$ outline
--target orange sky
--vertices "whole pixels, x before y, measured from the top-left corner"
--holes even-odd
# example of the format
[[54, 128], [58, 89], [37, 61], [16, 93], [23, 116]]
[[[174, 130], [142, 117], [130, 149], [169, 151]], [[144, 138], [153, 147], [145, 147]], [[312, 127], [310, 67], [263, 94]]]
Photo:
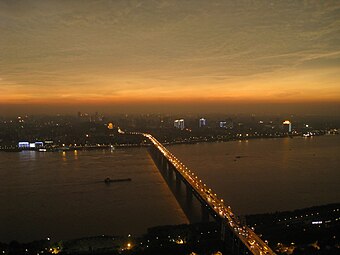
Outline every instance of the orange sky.
[[[24, 112], [29, 105], [51, 106], [46, 108], [49, 112], [53, 105], [72, 111], [86, 107], [100, 108], [106, 105], [121, 105], [120, 109], [141, 110], [142, 105], [153, 105], [152, 109], [157, 110], [157, 105], [170, 110], [173, 104], [183, 104], [183, 111], [189, 106], [200, 111], [199, 104], [219, 112], [222, 105], [252, 105], [248, 111], [256, 110], [256, 105], [276, 105], [293, 104], [311, 112], [318, 111], [320, 104], [331, 107], [340, 105], [340, 37], [338, 29], [340, 21], [337, 15], [340, 5], [338, 1], [315, 2], [311, 1], [300, 2], [272, 1], [261, 2], [237, 1], [113, 1], [87, 1], [80, 4], [76, 1], [29, 1], [0, 1], [0, 65], [0, 114], [8, 112], [11, 107]], [[266, 111], [265, 107], [257, 107], [262, 111]]]

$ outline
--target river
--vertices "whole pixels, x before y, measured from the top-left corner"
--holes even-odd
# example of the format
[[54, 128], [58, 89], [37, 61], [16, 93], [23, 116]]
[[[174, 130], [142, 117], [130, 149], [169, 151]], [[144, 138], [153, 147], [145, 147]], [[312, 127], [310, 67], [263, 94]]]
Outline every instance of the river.
[[[0, 241], [7, 242], [12, 240], [27, 241], [49, 237], [53, 240], [74, 238], [88, 236], [122, 234], [142, 234], [151, 226], [186, 223], [187, 219], [153, 163], [146, 148], [129, 148], [115, 150], [62, 152], [58, 153], [25, 152], [15, 153], [0, 152]], [[286, 210], [330, 203], [340, 201], [340, 136], [322, 136], [324, 137], [302, 138], [262, 139], [246, 141], [174, 145], [168, 147], [179, 159], [189, 167], [228, 204], [230, 204], [237, 214], [245, 214]], [[107, 177], [114, 178], [131, 178], [132, 182], [123, 182], [106, 184], [102, 181]]]
[[252, 214], [288, 210], [336, 202], [340, 202], [340, 136], [323, 136], [319, 137], [306, 138], [298, 137], [294, 138], [260, 139], [214, 143], [206, 143], [191, 145], [182, 145], [170, 146], [169, 149], [191, 169], [228, 204], [232, 207], [237, 214]]

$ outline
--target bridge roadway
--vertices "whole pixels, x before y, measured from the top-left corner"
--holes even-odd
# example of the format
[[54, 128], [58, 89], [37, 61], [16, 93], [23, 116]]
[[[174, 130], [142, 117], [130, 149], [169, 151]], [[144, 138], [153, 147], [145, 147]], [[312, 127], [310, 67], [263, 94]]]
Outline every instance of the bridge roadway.
[[[246, 248], [251, 254], [258, 255], [265, 255], [263, 254], [276, 255], [271, 249], [252, 229], [247, 226], [242, 224], [234, 214], [229, 206], [224, 205], [223, 199], [219, 199], [215, 193], [210, 189], [190, 170], [157, 140], [151, 134], [134, 132], [130, 134], [137, 134], [142, 135], [150, 140], [151, 142], [162, 154], [175, 168], [177, 172], [181, 175], [184, 181], [191, 186], [192, 190], [198, 199], [206, 205], [210, 211], [214, 213], [214, 217], [218, 219], [221, 223], [222, 228], [220, 232], [226, 232], [227, 228], [230, 230], [234, 237], [241, 241]], [[222, 233], [222, 237], [226, 234]], [[244, 254], [248, 254], [247, 250]]]

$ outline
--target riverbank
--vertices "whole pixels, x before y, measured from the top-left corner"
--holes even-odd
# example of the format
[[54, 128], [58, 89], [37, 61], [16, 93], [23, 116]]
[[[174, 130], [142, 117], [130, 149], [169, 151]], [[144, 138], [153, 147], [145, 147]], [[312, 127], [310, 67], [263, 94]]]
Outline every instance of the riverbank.
[[[316, 136], [333, 136], [340, 135], [337, 133], [333, 134], [317, 133], [319, 134], [308, 135], [310, 136], [296, 135], [274, 135], [252, 136], [248, 135], [226, 136], [214, 136], [195, 139], [188, 139], [172, 141], [163, 141], [162, 144], [168, 146], [183, 144], [190, 144], [211, 143], [220, 142], [241, 141], [263, 139], [293, 138], [303, 137], [307, 139]], [[142, 143], [135, 143], [113, 144], [99, 144], [95, 145], [75, 146], [58, 146], [37, 148], [29, 149], [25, 149], [19, 148], [15, 146], [6, 146], [0, 147], [0, 151], [7, 152], [20, 152], [25, 151], [48, 152], [73, 151], [103, 150], [104, 149], [109, 150], [130, 148], [143, 147], [149, 147], [150, 143]]]
[[[149, 254], [175, 254], [182, 255], [193, 254], [218, 254], [220, 250], [225, 255], [223, 245], [219, 240], [219, 232], [217, 223], [210, 223], [185, 225], [165, 226], [161, 226], [152, 228], [143, 236], [135, 237], [130, 235], [124, 236], [104, 236], [89, 237], [63, 241], [53, 241], [48, 238], [43, 240], [23, 244], [13, 241], [8, 244], [0, 244], [0, 249], [4, 255], [29, 254], [103, 254], [132, 254], [136, 255]], [[308, 254], [331, 255], [339, 254], [340, 250], [340, 203], [312, 207], [291, 211], [278, 212], [267, 214], [247, 215], [245, 219], [248, 225], [254, 228], [256, 233], [260, 235], [263, 239], [268, 241], [269, 245], [275, 250], [277, 254], [288, 255]]]
[[269, 245], [275, 249], [278, 254], [323, 254], [327, 255], [336, 254], [340, 254], [340, 203], [331, 204], [300, 209], [292, 211], [277, 212], [264, 214], [249, 215], [245, 217], [248, 226], [252, 227], [263, 239], [269, 241]]

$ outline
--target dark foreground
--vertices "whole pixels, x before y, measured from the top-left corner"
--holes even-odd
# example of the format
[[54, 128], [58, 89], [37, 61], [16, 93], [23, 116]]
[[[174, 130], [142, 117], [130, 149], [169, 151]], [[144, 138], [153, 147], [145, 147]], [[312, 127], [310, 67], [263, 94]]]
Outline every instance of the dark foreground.
[[[105, 236], [91, 237], [65, 241], [54, 242], [50, 240], [42, 240], [24, 244], [13, 241], [8, 244], [4, 244], [0, 243], [0, 254], [17, 255], [25, 254], [29, 255], [58, 254], [129, 254], [137, 255], [166, 254], [186, 255], [193, 254], [230, 254], [228, 247], [224, 247], [223, 243], [219, 239], [219, 231], [218, 226], [215, 222], [197, 224], [170, 226], [162, 226], [149, 229], [147, 234], [141, 237], [125, 236]], [[255, 228], [255, 232], [261, 235], [263, 239], [268, 241], [271, 248], [279, 254], [330, 255], [340, 254], [340, 204], [333, 204], [329, 205], [308, 208], [287, 212], [280, 212], [269, 214], [250, 215], [245, 217], [247, 224]]]

